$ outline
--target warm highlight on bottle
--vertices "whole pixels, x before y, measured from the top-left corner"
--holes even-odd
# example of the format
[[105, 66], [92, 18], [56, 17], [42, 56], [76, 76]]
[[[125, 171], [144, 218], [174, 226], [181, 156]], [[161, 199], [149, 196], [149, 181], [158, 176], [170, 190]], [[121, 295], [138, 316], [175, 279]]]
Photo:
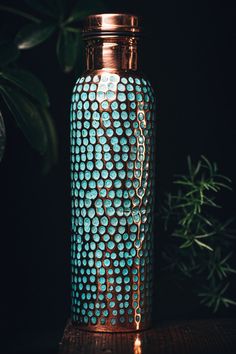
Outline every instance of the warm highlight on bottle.
[[137, 44], [140, 31], [137, 17], [132, 15], [112, 14], [91, 15], [85, 24], [84, 37], [87, 43], [86, 50], [86, 60], [87, 70], [77, 81], [73, 91], [71, 109], [71, 180], [72, 214], [71, 249], [72, 285], [72, 322], [84, 329], [99, 331], [131, 331], [144, 329], [150, 327], [152, 308], [153, 221], [154, 171], [154, 153], [156, 122], [154, 93], [148, 80], [137, 72], [138, 56]]

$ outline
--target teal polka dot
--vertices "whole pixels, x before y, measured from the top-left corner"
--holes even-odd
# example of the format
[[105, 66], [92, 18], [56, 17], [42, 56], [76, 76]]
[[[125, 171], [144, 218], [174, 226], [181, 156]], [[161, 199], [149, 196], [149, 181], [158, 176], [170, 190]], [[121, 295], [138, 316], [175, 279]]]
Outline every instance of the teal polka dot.
[[113, 151], [118, 152], [120, 151], [120, 146], [118, 145], [114, 145], [113, 147]]
[[104, 266], [109, 267], [110, 265], [110, 260], [109, 259], [105, 259], [104, 262]]
[[95, 111], [94, 113], [93, 111], [92, 117], [93, 119], [98, 120], [100, 119], [100, 116], [99, 112]]
[[108, 176], [108, 171], [106, 170], [102, 170], [101, 174], [104, 179], [106, 179]]
[[114, 128], [117, 128], [121, 126], [121, 125], [120, 121], [114, 121], [113, 124]]
[[105, 97], [105, 96], [104, 92], [100, 91], [97, 92], [97, 97], [98, 101], [102, 101]]
[[133, 92], [129, 92], [127, 96], [129, 101], [134, 101], [135, 100], [135, 96]]
[[104, 206], [106, 207], [110, 207], [112, 204], [111, 200], [107, 199], [105, 200], [104, 201]]
[[138, 93], [137, 95], [136, 93], [136, 97], [137, 101], [142, 101], [143, 97], [142, 98], [142, 94]]
[[113, 234], [117, 231], [116, 230], [113, 226], [109, 226], [108, 229], [108, 233], [111, 235], [115, 235]]
[[119, 112], [115, 110], [112, 112], [112, 118], [115, 119], [119, 119]]
[[87, 99], [87, 95], [84, 91], [81, 95], [81, 100], [84, 101]]
[[101, 284], [105, 284], [106, 281], [105, 277], [100, 277], [99, 280], [100, 285]]
[[110, 178], [114, 180], [117, 176], [117, 172], [114, 170], [110, 172]]
[[[98, 128], [99, 124], [99, 122], [95, 120], [91, 122], [93, 123], [92, 124], [94, 128]], [[93, 143], [97, 142], [95, 141], [97, 140], [93, 139]], [[91, 144], [92, 143], [92, 139], [90, 139]]]
[[104, 154], [104, 159], [105, 161], [109, 161], [111, 158], [111, 154], [107, 152], [105, 153]]
[[126, 88], [124, 87], [126, 86], [121, 83], [119, 83], [118, 86], [117, 86], [119, 91], [125, 92]]
[[107, 246], [109, 246], [107, 247], [111, 250], [113, 250], [115, 246], [115, 243], [112, 241], [109, 241]]
[[92, 208], [91, 207], [88, 211], [88, 215], [91, 219], [92, 218], [95, 216], [95, 210]]
[[117, 128], [116, 130], [116, 134], [120, 136], [121, 135], [123, 134], [123, 129], [121, 128]]
[[[110, 161], [106, 163], [106, 167], [109, 171], [110, 170], [113, 168], [113, 163]], [[111, 153], [110, 155], [107, 156], [110, 157]]]
[[107, 215], [109, 216], [113, 216], [115, 213], [115, 209], [112, 207], [108, 207], [106, 210]]
[[104, 215], [101, 219], [101, 224], [105, 226], [109, 225], [108, 224], [108, 218], [105, 216]]
[[98, 86], [92, 83], [90, 86], [90, 90], [92, 91], [96, 91], [97, 87]]
[[107, 129], [107, 131], [106, 132], [108, 137], [112, 137], [114, 133], [113, 129]]
[[129, 129], [126, 129], [125, 132], [128, 137], [132, 135], [132, 131], [129, 127]]
[[122, 77], [121, 80], [122, 83], [127, 84], [128, 81], [127, 80], [125, 77]]
[[102, 285], [101, 285], [100, 289], [101, 287], [101, 291], [105, 292], [107, 289], [106, 285], [104, 284]]
[[104, 268], [100, 268], [99, 271], [100, 276], [101, 275], [105, 275], [106, 272]]
[[[132, 324], [134, 320], [134, 307], [138, 316], [138, 321], [145, 321], [146, 313], [142, 312], [144, 303], [150, 304], [151, 287], [148, 281], [144, 287], [146, 277], [152, 276], [149, 271], [151, 252], [150, 220], [152, 200], [152, 184], [147, 181], [147, 175], [152, 176], [152, 146], [152, 133], [155, 122], [153, 112], [154, 100], [150, 84], [133, 76], [123, 77], [115, 74], [103, 73], [100, 75], [89, 75], [79, 79], [73, 92], [70, 118], [71, 122], [71, 170], [72, 218], [72, 317], [73, 321], [93, 325], [97, 323], [115, 325], [115, 320]], [[141, 298], [137, 301], [138, 282], [139, 276], [141, 283], [139, 287]], [[115, 302], [114, 308], [109, 307], [111, 301]]]
[[110, 90], [109, 89], [106, 93], [106, 95], [107, 99], [112, 100], [113, 100], [117, 97], [116, 96], [115, 92], [114, 92]]
[[113, 137], [111, 140], [111, 144], [113, 145], [117, 145], [118, 143], [118, 138], [117, 137]]
[[104, 121], [109, 119], [110, 116], [108, 112], [103, 112], [102, 114], [102, 118]]
[[103, 101], [101, 104], [101, 106], [103, 109], [107, 109], [109, 106], [109, 105], [108, 101]]
[[111, 108], [112, 110], [116, 110], [118, 107], [118, 103], [115, 101], [114, 100], [111, 104]]
[[118, 93], [118, 99], [120, 102], [124, 102], [126, 99], [126, 95], [123, 93]]
[[101, 136], [99, 139], [99, 141], [102, 145], [106, 143], [107, 140], [105, 136]]
[[97, 250], [95, 253], [96, 258], [102, 258], [102, 251], [101, 250]]
[[88, 97], [90, 101], [94, 101], [96, 97], [96, 96], [95, 92], [90, 92]]
[[[109, 118], [108, 120], [103, 120], [103, 126], [107, 128], [111, 126], [111, 122]], [[107, 135], [107, 130], [106, 133]]]
[[140, 121], [144, 119], [144, 117], [143, 113], [139, 113], [138, 116], [138, 118]]
[[107, 190], [105, 189], [101, 189], [99, 193], [100, 193], [100, 196], [104, 198], [106, 195], [107, 194]]
[[125, 111], [124, 110], [121, 114], [121, 118], [124, 120], [126, 120], [128, 117], [128, 113]]

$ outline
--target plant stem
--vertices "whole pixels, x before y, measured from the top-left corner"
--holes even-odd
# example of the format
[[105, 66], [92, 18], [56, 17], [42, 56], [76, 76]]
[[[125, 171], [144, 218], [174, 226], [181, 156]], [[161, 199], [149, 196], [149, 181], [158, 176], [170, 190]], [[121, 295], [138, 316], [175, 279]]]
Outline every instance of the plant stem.
[[35, 17], [30, 14], [24, 12], [20, 10], [9, 7], [4, 5], [0, 5], [0, 11], [5, 11], [13, 14], [18, 15], [22, 17], [26, 18], [36, 23], [40, 23], [41, 21], [41, 20]]
[[65, 30], [69, 32], [77, 33], [81, 32], [81, 29], [77, 28], [79, 29], [71, 27], [65, 27]]
[[65, 25], [72, 23], [70, 22], [74, 22], [75, 18], [72, 16], [70, 16], [66, 19], [65, 20], [62, 24], [63, 26], [67, 26]]

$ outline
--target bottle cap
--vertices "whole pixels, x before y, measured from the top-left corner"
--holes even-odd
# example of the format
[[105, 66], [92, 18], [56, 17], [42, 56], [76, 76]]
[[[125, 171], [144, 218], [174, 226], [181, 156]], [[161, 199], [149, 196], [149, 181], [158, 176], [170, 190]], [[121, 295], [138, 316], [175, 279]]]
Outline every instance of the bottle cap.
[[129, 36], [135, 36], [139, 35], [141, 30], [139, 25], [139, 21], [137, 16], [130, 14], [106, 13], [102, 14], [97, 14], [88, 16], [84, 23], [83, 36], [84, 38], [100, 36], [124, 36], [122, 35]]

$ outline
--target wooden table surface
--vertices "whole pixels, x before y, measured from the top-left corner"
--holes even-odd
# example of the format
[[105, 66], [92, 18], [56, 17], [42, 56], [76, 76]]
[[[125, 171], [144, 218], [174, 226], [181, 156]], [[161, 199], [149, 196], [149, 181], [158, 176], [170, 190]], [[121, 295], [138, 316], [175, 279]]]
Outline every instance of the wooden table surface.
[[59, 354], [188, 354], [203, 354], [207, 353], [218, 354], [236, 354], [236, 319], [208, 319], [206, 320], [176, 321], [160, 324], [154, 328], [149, 330], [143, 331], [138, 334], [134, 333], [95, 333], [78, 330], [68, 322], [60, 345]]

